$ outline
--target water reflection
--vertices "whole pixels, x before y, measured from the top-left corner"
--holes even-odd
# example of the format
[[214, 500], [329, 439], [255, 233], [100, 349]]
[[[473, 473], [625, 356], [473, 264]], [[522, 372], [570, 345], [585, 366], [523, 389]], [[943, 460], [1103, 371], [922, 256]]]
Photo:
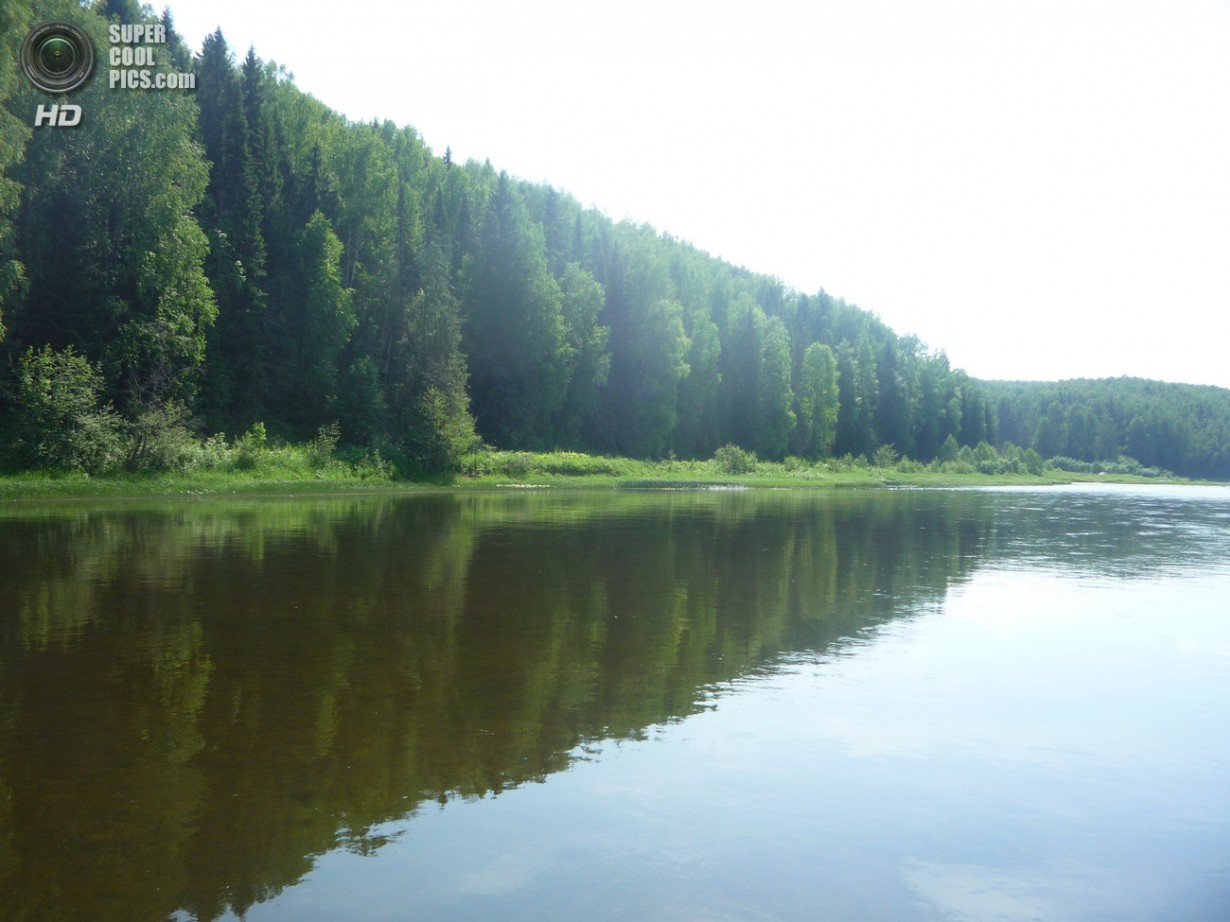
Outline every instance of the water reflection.
[[471, 494], [7, 509], [0, 528], [0, 918], [158, 918], [183, 910], [202, 920], [244, 910], [304, 878], [319, 856], [340, 848], [364, 855], [384, 846], [387, 823], [437, 802], [480, 799], [561, 772], [602, 739], [631, 739], [711, 706], [716, 687], [770, 669], [790, 653], [842, 649], [878, 624], [937, 608], [952, 587], [989, 562], [1025, 566], [1059, 555], [1109, 577], [1186, 563], [1225, 507], [1148, 505], [1129, 512], [1094, 495], [918, 492], [828, 494]]

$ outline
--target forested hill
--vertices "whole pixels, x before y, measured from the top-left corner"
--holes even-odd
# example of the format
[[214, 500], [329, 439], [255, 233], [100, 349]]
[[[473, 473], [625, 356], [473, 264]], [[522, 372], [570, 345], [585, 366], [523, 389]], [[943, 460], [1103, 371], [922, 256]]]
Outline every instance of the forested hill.
[[996, 410], [997, 439], [1031, 447], [1047, 458], [1059, 456], [1090, 462], [1126, 455], [1147, 466], [1181, 472], [1187, 476], [1226, 479], [1230, 473], [1230, 390], [1125, 377], [1112, 379], [1041, 382], [979, 381], [987, 400]]
[[[170, 44], [158, 67], [196, 73], [196, 91], [119, 91], [96, 79], [72, 97], [86, 113], [77, 129], [32, 131], [30, 113], [45, 99], [20, 78], [16, 53], [31, 23], [60, 17], [78, 22], [106, 48], [106, 22], [150, 19], [129, 0], [106, 0], [86, 13], [70, 0], [6, 0], [0, 22], [0, 308], [7, 335], [0, 347], [0, 461], [10, 469], [174, 466], [184, 439], [231, 438], [257, 431], [296, 442], [331, 432], [355, 451], [379, 452], [407, 472], [448, 469], [480, 441], [503, 448], [569, 449], [644, 457], [707, 457], [732, 442], [765, 458], [867, 455], [883, 445], [923, 462], [987, 442], [1109, 458], [1184, 432], [1185, 454], [1143, 457], [1181, 472], [1230, 478], [1227, 391], [1196, 402], [1061, 399], [1063, 390], [977, 383], [912, 336], [897, 335], [874, 316], [824, 292], [802, 294], [641, 225], [617, 223], [549, 186], [516, 181], [487, 163], [458, 163], [429, 149], [412, 128], [344, 120], [251, 51], [240, 61], [218, 31], [193, 53], [163, 15]], [[1084, 439], [1082, 406], [1099, 422], [1100, 441]]]

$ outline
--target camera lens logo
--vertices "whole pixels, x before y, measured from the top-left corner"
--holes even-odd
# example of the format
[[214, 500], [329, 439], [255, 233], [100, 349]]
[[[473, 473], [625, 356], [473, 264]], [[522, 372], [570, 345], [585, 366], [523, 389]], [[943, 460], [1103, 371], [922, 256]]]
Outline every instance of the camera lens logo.
[[74, 24], [63, 21], [51, 21], [35, 27], [26, 37], [21, 50], [21, 63], [28, 78], [39, 89], [53, 93], [67, 93], [80, 87], [89, 79], [93, 71], [95, 58], [93, 45], [84, 31]]

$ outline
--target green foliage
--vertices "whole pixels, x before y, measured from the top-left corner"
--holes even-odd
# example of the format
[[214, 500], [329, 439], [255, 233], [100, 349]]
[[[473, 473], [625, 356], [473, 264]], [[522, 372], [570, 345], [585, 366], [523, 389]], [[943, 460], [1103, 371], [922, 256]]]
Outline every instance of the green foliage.
[[388, 424], [389, 410], [384, 389], [381, 384], [380, 372], [371, 356], [363, 355], [350, 364], [339, 380], [339, 396], [337, 407], [343, 436], [347, 442], [357, 445], [374, 445], [381, 439]]
[[[89, 116], [73, 131], [35, 131], [17, 175], [24, 187], [17, 243], [30, 285], [19, 311], [6, 318], [13, 336], [25, 345], [71, 346], [102, 368], [108, 397], [130, 417], [171, 400], [191, 401], [205, 353], [205, 335], [217, 312], [213, 295], [202, 268], [209, 245], [192, 213], [204, 198], [209, 168], [194, 138], [198, 110], [189, 92], [108, 92], [105, 79], [95, 79], [73, 95]], [[82, 10], [75, 15], [100, 49], [107, 46], [105, 21]], [[19, 111], [30, 111], [38, 94], [26, 87], [13, 99]]]
[[334, 460], [334, 456], [340, 436], [340, 425], [335, 421], [319, 427], [315, 437], [308, 443], [306, 451], [309, 464], [315, 469], [327, 468]]
[[288, 377], [298, 395], [299, 416], [302, 422], [314, 422], [327, 408], [334, 393], [338, 359], [356, 322], [349, 291], [343, 286], [340, 263], [343, 247], [324, 214], [317, 209], [298, 236], [299, 284], [298, 296], [299, 314], [291, 345], [292, 363]]
[[804, 352], [802, 374], [797, 390], [801, 447], [805, 455], [812, 458], [827, 456], [831, 451], [836, 432], [839, 407], [838, 369], [836, 359], [830, 347], [824, 343], [814, 342], [807, 346]]
[[187, 427], [187, 409], [180, 403], [174, 402], [146, 409], [128, 424], [130, 447], [127, 465], [130, 469], [143, 472], [166, 471], [186, 472], [197, 466], [205, 447], [194, 439]]
[[28, 347], [21, 356], [4, 429], [8, 442], [5, 452], [6, 465], [14, 468], [98, 472], [117, 466], [125, 452], [121, 421], [110, 405], [101, 403], [103, 385], [101, 373], [70, 346], [59, 352], [46, 345], [38, 351]]
[[552, 422], [565, 397], [573, 354], [567, 342], [562, 310], [562, 292], [547, 268], [541, 227], [531, 223], [508, 176], [501, 174], [484, 219], [477, 252], [465, 262], [464, 279], [466, 314], [464, 350], [470, 362], [471, 398], [478, 430], [484, 437], [507, 447], [537, 447], [549, 436]]
[[877, 468], [886, 469], [893, 468], [898, 462], [900, 455], [892, 445], [881, 445], [874, 452], [871, 459], [871, 465]]
[[625, 250], [617, 248], [611, 253], [612, 275], [606, 282], [607, 298], [606, 318], [610, 326], [611, 369], [597, 423], [599, 448], [641, 457], [661, 457], [670, 447], [670, 439], [678, 420], [678, 403], [680, 383], [690, 371], [685, 359], [688, 349], [682, 304], [673, 297], [669, 268], [663, 255], [647, 238], [635, 236]]
[[754, 473], [757, 468], [758, 460], [755, 453], [747, 451], [734, 444], [728, 444], [721, 447], [715, 452], [713, 460], [719, 472], [727, 474], [743, 474]]
[[452, 472], [457, 469], [464, 454], [473, 450], [478, 441], [472, 420], [462, 405], [458, 407], [457, 396], [435, 387], [429, 387], [420, 399], [419, 422], [416, 436], [408, 442], [412, 453], [410, 460], [417, 469], [426, 473]]
[[978, 443], [973, 452], [973, 462], [980, 473], [998, 473], [1000, 469], [1002, 460], [995, 448], [984, 440]]
[[1122, 454], [1117, 459], [1087, 462], [1064, 456], [1051, 458], [1046, 462], [1050, 467], [1063, 471], [1095, 475], [1125, 475], [1149, 478], [1169, 478], [1174, 476], [1172, 472], [1143, 464], [1136, 459]]
[[683, 329], [681, 304], [673, 300], [659, 299], [649, 306], [637, 327], [633, 342], [629, 347], [630, 355], [623, 368], [626, 399], [617, 418], [621, 436], [620, 441], [630, 453], [640, 456], [659, 456], [664, 450], [677, 420], [678, 383], [687, 375], [689, 369], [684, 360], [688, 343]]
[[768, 458], [779, 459], [785, 454], [797, 418], [792, 408], [793, 399], [788, 334], [780, 318], [772, 317], [765, 321], [760, 346], [758, 377], [756, 384], [758, 422], [755, 443], [758, 451]]
[[719, 398], [722, 378], [719, 368], [722, 349], [718, 326], [710, 315], [699, 304], [684, 305], [684, 332], [688, 345], [684, 360], [688, 370], [686, 376], [679, 382], [677, 423], [672, 440], [680, 453], [688, 457], [710, 456], [719, 443]]
[[868, 459], [863, 455], [852, 455], [847, 453], [839, 458], [833, 459], [829, 462], [832, 469], [836, 471], [844, 471], [865, 470], [869, 465]]
[[465, 455], [461, 460], [460, 472], [467, 477], [503, 476], [512, 479], [520, 479], [536, 474], [563, 476], [624, 476], [638, 472], [637, 464], [629, 459], [611, 458], [568, 452], [538, 453], [497, 451], [488, 448]]
[[[15, 52], [33, 14], [72, 15], [106, 47], [105, 20], [68, 2], [31, 4], [16, 0], [0, 14], [0, 120], [0, 339], [6, 336], [0, 378], [8, 395], [22, 394], [20, 357], [27, 348], [81, 356], [96, 372], [96, 420], [123, 417], [117, 435], [136, 471], [215, 469], [332, 474], [330, 455], [378, 473], [446, 475], [470, 464], [479, 437], [498, 450], [561, 448], [649, 459], [673, 455], [692, 462], [733, 446], [770, 464], [792, 454], [792, 467], [837, 454], [842, 470], [901, 467], [907, 459], [874, 458], [878, 445], [953, 471], [1043, 472], [1042, 456], [1067, 456], [1085, 464], [1126, 454], [1147, 468], [1230, 478], [1230, 391], [1128, 380], [1037, 385], [974, 381], [913, 336], [899, 336], [874, 316], [825, 292], [801, 294], [641, 225], [616, 223], [550, 187], [518, 181], [488, 165], [436, 157], [412, 128], [348, 121], [294, 86], [286, 72], [250, 53], [238, 66], [220, 30], [207, 38], [193, 65], [201, 78], [198, 93], [113, 93], [98, 79], [80, 93], [90, 119], [74, 131], [29, 132], [26, 115], [35, 97], [14, 66]], [[28, 464], [30, 418], [14, 410], [4, 416], [9, 464]], [[275, 437], [303, 445], [254, 448], [246, 436], [229, 449], [221, 433], [249, 432], [258, 420]], [[173, 28], [159, 67], [183, 66], [188, 56]], [[95, 9], [107, 15], [146, 17], [133, 2], [114, 0]], [[312, 435], [336, 423], [335, 443], [326, 454]], [[86, 463], [71, 451], [57, 455], [66, 465]]]
[[423, 286], [412, 297], [403, 316], [405, 331], [392, 350], [386, 379], [389, 405], [389, 439], [416, 469], [429, 474], [456, 470], [461, 455], [471, 450], [477, 438], [467, 396], [465, 360], [460, 351], [461, 337], [459, 303], [448, 286], [447, 269], [440, 248], [432, 246], [425, 257]]
[[561, 308], [571, 366], [566, 394], [556, 427], [557, 438], [563, 444], [578, 445], [597, 410], [610, 375], [609, 328], [598, 323], [605, 301], [605, 291], [592, 274], [575, 262], [569, 262], [560, 281], [562, 296]]
[[937, 456], [938, 460], [946, 462], [953, 461], [957, 458], [960, 448], [955, 437], [950, 432], [947, 436], [941, 446]]
[[198, 121], [206, 155], [213, 164], [206, 196], [199, 211], [200, 222], [211, 244], [206, 270], [218, 303], [218, 320], [209, 333], [208, 349], [211, 358], [206, 368], [203, 400], [215, 422], [222, 425], [243, 423], [268, 400], [268, 342], [261, 334], [267, 306], [267, 249], [263, 231], [264, 203], [260, 189], [261, 167], [255, 156], [265, 150], [260, 89], [252, 83], [260, 78], [247, 69], [242, 78], [235, 69], [220, 29], [206, 38], [196, 68], [199, 86], [195, 95], [200, 111]]
[[995, 407], [1000, 438], [1034, 449], [1043, 457], [1067, 457], [1096, 467], [1124, 455], [1137, 459], [1142, 466], [1195, 477], [1230, 478], [1230, 392], [1219, 388], [1158, 382], [1129, 378], [1114, 379], [1065, 381], [1056, 383], [980, 382], [990, 404]]
[[25, 267], [18, 252], [14, 238], [13, 218], [21, 198], [22, 185], [12, 174], [24, 157], [26, 145], [32, 133], [27, 121], [5, 107], [6, 102], [15, 95], [24, 82], [18, 63], [20, 47], [30, 24], [31, 10], [28, 0], [9, 0], [0, 9], [0, 342], [6, 337], [4, 318], [6, 309], [23, 294], [26, 281]]
[[250, 471], [256, 468], [266, 453], [268, 441], [265, 424], [259, 421], [252, 425], [244, 435], [237, 440], [235, 447], [236, 453], [234, 464], [236, 469]]
[[1033, 475], [1041, 475], [1045, 468], [1044, 461], [1034, 449], [1030, 448], [1023, 451], [1023, 460], [1024, 466], [1027, 472]]

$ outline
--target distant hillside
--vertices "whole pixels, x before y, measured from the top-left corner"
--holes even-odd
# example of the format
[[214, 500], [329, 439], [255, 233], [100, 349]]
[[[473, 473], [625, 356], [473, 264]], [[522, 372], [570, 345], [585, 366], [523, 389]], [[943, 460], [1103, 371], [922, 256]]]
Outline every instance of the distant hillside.
[[61, 0], [14, 0], [0, 19], [0, 123], [0, 463], [10, 469], [175, 469], [210, 437], [310, 440], [389, 460], [407, 473], [449, 470], [478, 442], [511, 449], [569, 449], [641, 457], [707, 457], [729, 442], [768, 458], [869, 455], [882, 445], [924, 462], [963, 446], [1010, 441], [1049, 454], [1114, 458], [1124, 452], [1182, 473], [1229, 477], [1226, 402], [1170, 390], [1151, 398], [1147, 384], [1108, 383], [1106, 392], [976, 382], [914, 337], [898, 335], [878, 318], [823, 291], [805, 295], [644, 226], [617, 222], [546, 185], [521, 182], [485, 163], [457, 163], [430, 150], [411, 127], [347, 122], [253, 53], [239, 63], [219, 30], [192, 54], [163, 14], [168, 41], [159, 68], [195, 73], [196, 91], [117, 92], [96, 79], [73, 97], [87, 115], [75, 130], [30, 130], [30, 114], [42, 98], [16, 70], [17, 51], [32, 22], [71, 16], [105, 48], [107, 21], [139, 22], [145, 17], [132, 0], [108, 0], [89, 13]]
[[998, 440], [1036, 449], [1043, 457], [1066, 456], [1085, 461], [1110, 460], [1123, 453], [1148, 466], [1164, 468], [1188, 476], [1230, 480], [1230, 390], [1217, 387], [1167, 383], [1126, 377], [1109, 379], [1080, 379], [1057, 382], [1025, 382], [979, 381], [979, 385], [994, 410]]

